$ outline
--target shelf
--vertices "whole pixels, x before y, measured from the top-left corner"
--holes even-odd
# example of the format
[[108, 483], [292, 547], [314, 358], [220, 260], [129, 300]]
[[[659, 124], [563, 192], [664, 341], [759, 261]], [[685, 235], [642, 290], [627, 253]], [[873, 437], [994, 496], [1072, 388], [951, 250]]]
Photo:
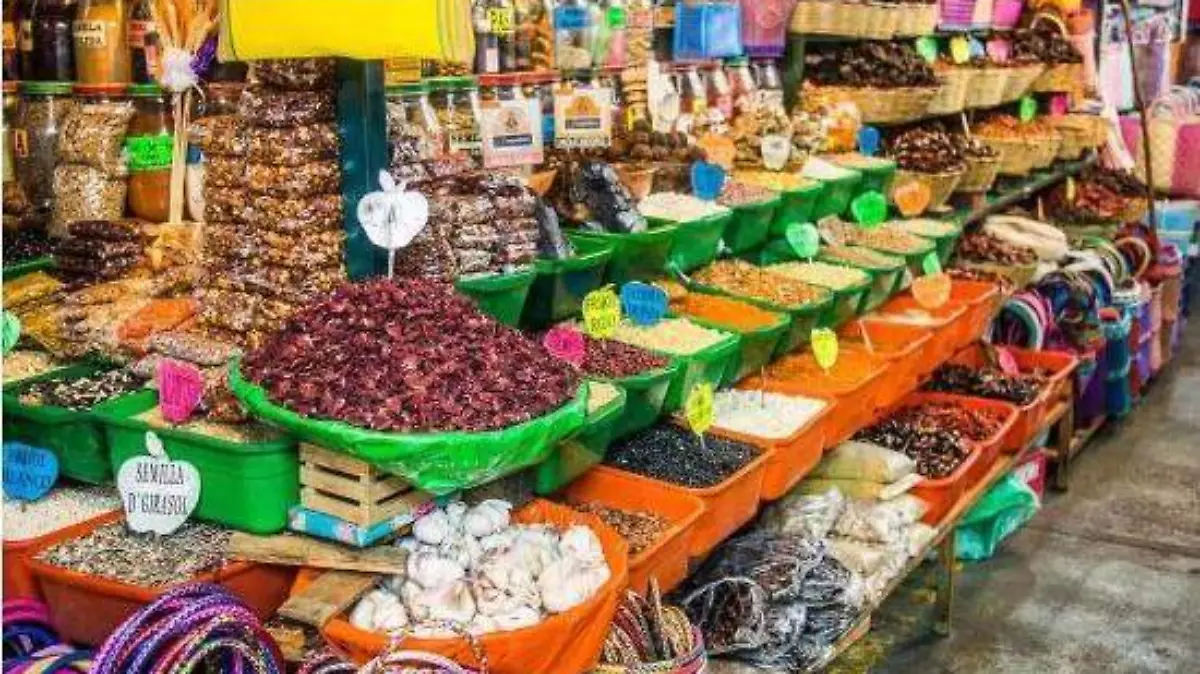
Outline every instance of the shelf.
[[1050, 169], [1036, 172], [1024, 178], [1017, 179], [1006, 189], [996, 190], [995, 196], [989, 196], [986, 203], [980, 206], [958, 210], [948, 217], [963, 226], [968, 226], [976, 223], [1048, 188], [1069, 177], [1075, 176], [1097, 162], [1098, 155], [1093, 153], [1084, 159], [1057, 163]]

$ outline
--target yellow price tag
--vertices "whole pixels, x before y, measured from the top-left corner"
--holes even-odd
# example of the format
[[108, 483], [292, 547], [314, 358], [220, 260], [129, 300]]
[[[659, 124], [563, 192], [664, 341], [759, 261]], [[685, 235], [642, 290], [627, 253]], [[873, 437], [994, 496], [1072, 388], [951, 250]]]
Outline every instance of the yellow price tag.
[[701, 382], [692, 388], [685, 402], [685, 416], [691, 430], [698, 435], [702, 435], [712, 426], [714, 419], [714, 390], [712, 384], [708, 382]]
[[610, 286], [590, 292], [585, 296], [582, 307], [584, 330], [591, 337], [601, 339], [612, 337], [615, 333], [620, 317], [620, 302], [618, 296]]
[[950, 51], [952, 60], [956, 64], [962, 64], [967, 62], [970, 57], [970, 49], [969, 44], [966, 38], [961, 36], [956, 36], [950, 40]]
[[816, 362], [823, 370], [828, 371], [836, 364], [838, 358], [839, 346], [837, 334], [828, 328], [819, 328], [813, 330], [811, 334], [811, 345]]

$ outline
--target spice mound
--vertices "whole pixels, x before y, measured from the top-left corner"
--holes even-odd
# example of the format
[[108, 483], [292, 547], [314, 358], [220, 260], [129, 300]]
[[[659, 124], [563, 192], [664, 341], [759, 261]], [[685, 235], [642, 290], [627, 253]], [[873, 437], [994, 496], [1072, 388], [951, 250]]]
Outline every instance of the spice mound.
[[821, 256], [832, 262], [875, 270], [889, 270], [896, 269], [904, 264], [904, 259], [859, 246], [839, 245], [830, 245], [821, 249]]
[[170, 536], [141, 535], [130, 532], [122, 521], [100, 527], [86, 535], [57, 544], [38, 555], [38, 561], [75, 572], [147, 588], [167, 586], [189, 581], [201, 574], [212, 571], [224, 563], [231, 531], [208, 524], [188, 522]]
[[716, 324], [723, 328], [742, 331], [751, 331], [778, 325], [783, 318], [781, 314], [775, 313], [735, 299], [701, 293], [689, 293], [671, 302], [671, 309], [679, 313]]
[[694, 277], [697, 282], [709, 285], [733, 294], [746, 296], [786, 307], [797, 307], [826, 300], [830, 295], [829, 290], [801, 282], [790, 280], [741, 260], [721, 260], [699, 271]]
[[7, 384], [50, 372], [63, 366], [60, 362], [47, 353], [29, 350], [16, 350], [6, 355], [3, 362], [3, 382]]
[[719, 484], [748, 464], [757, 456], [758, 450], [751, 446], [712, 435], [706, 435], [703, 444], [694, 433], [672, 424], [660, 424], [626, 439], [611, 447], [605, 459], [604, 464], [652, 478], [691, 488], [707, 488]]
[[670, 359], [639, 347], [619, 341], [597, 339], [584, 335], [586, 351], [584, 360], [580, 368], [583, 373], [590, 376], [617, 379], [636, 375], [663, 368], [670, 364]]
[[729, 339], [730, 335], [724, 332], [703, 327], [682, 318], [675, 318], [661, 321], [652, 326], [645, 327], [626, 322], [619, 323], [613, 339], [655, 351], [677, 355], [691, 355]]
[[819, 262], [790, 262], [768, 266], [767, 271], [807, 283], [837, 290], [847, 290], [854, 287], [864, 285], [870, 281], [871, 277], [860, 269]]
[[620, 396], [620, 389], [614, 385], [601, 382], [589, 382], [588, 389], [589, 389], [587, 411], [590, 416], [600, 410], [615, 400]]
[[6, 542], [22, 541], [42, 536], [82, 522], [121, 507], [120, 494], [110, 486], [62, 486], [54, 489], [47, 495], [37, 501], [29, 502], [4, 498], [3, 537]]
[[670, 523], [661, 515], [647, 511], [629, 511], [610, 507], [598, 502], [583, 502], [571, 505], [575, 510], [596, 515], [629, 542], [629, 555], [633, 557], [652, 546], [670, 527]]
[[840, 346], [837, 360], [831, 368], [826, 370], [821, 367], [811, 352], [792, 354], [776, 361], [767, 368], [767, 379], [783, 379], [803, 384], [805, 392], [818, 395], [842, 396], [854, 391], [875, 374], [881, 364], [881, 360], [867, 352], [864, 348], [848, 343]]
[[450, 286], [427, 279], [396, 281], [379, 280], [343, 286], [327, 299], [296, 314], [259, 349], [247, 355], [242, 367], [247, 377], [265, 388], [271, 400], [305, 416], [337, 420], [379, 431], [418, 432], [492, 430], [522, 423], [558, 408], [574, 396], [580, 379], [573, 369], [518, 332], [480, 313], [468, 298], [455, 293]]
[[826, 403], [818, 399], [749, 390], [728, 390], [718, 392], [714, 397], [714, 423], [716, 427], [761, 438], [772, 439], [787, 438], [806, 425], [826, 407]]
[[1007, 375], [997, 368], [989, 367], [973, 367], [951, 363], [942, 366], [936, 370], [931, 379], [922, 389], [930, 391], [964, 394], [1007, 401], [1022, 405], [1031, 404], [1038, 396], [1048, 378], [1040, 371], [1015, 375]]
[[638, 204], [638, 209], [644, 216], [679, 222], [689, 222], [719, 215], [729, 212], [726, 207], [685, 194], [670, 192], [663, 192], [651, 195]]
[[75, 411], [86, 411], [99, 404], [138, 389], [143, 385], [143, 381], [131, 371], [122, 369], [109, 371], [101, 374], [67, 380], [54, 379], [34, 382], [24, 389], [20, 396], [20, 402], [24, 405], [34, 406], [39, 405], [61, 407]]

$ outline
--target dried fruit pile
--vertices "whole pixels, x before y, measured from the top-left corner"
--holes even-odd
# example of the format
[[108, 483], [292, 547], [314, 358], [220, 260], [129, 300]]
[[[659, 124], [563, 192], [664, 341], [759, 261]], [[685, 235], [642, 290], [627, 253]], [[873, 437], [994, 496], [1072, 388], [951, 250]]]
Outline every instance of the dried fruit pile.
[[974, 137], [970, 137], [964, 134], [953, 134], [951, 137], [959, 153], [965, 158], [989, 159], [998, 157], [999, 155], [993, 148]]
[[732, 294], [749, 297], [786, 307], [798, 307], [825, 300], [831, 295], [827, 289], [786, 278], [741, 260], [730, 259], [718, 261], [698, 271], [694, 277], [697, 282], [708, 285]]
[[79, 220], [69, 224], [67, 228], [68, 236], [60, 241], [55, 250], [55, 261], [61, 277], [71, 286], [82, 286], [119, 278], [140, 262], [144, 252], [145, 238], [139, 229], [131, 223], [122, 221]]
[[719, 484], [754, 459], [759, 451], [754, 447], [716, 436], [706, 435], [703, 443], [691, 431], [669, 424], [660, 424], [621, 441], [609, 449], [604, 464], [652, 478], [691, 488], [707, 488]]
[[899, 169], [925, 173], [943, 173], [960, 171], [965, 168], [964, 159], [954, 138], [939, 124], [932, 124], [910, 129], [896, 136], [889, 144], [889, 153], [895, 160]]
[[868, 86], [885, 88], [938, 86], [939, 80], [930, 65], [922, 58], [910, 43], [865, 41], [815, 51], [806, 56], [805, 74], [814, 82], [821, 85], [837, 85], [857, 87]]
[[265, 388], [271, 400], [305, 416], [336, 420], [379, 431], [416, 432], [495, 430], [524, 422], [560, 407], [575, 395], [580, 378], [571, 366], [550, 356], [540, 345], [480, 313], [468, 298], [455, 293], [449, 286], [426, 278], [392, 282], [381, 280], [343, 286], [324, 301], [300, 311], [243, 362], [244, 375]]
[[1012, 40], [1012, 57], [1020, 61], [1034, 61], [1055, 64], [1083, 63], [1083, 57], [1075, 46], [1065, 37], [1057, 26], [1050, 22], [1043, 22], [1025, 30], [1018, 30], [1014, 32]]
[[916, 471], [924, 477], [938, 479], [948, 476], [970, 455], [970, 448], [962, 438], [947, 430], [935, 429], [922, 430], [890, 417], [855, 434], [854, 439], [871, 442], [905, 454], [916, 462]]
[[11, 265], [42, 257], [51, 253], [53, 249], [53, 244], [42, 228], [21, 228], [10, 233], [6, 230], [4, 240], [4, 264]]
[[952, 402], [929, 402], [918, 405], [904, 408], [891, 415], [891, 419], [909, 425], [918, 430], [925, 431], [941, 430], [950, 432], [973, 442], [980, 442], [990, 438], [1003, 426], [1004, 418], [1000, 413], [990, 409], [974, 409]]
[[53, 379], [34, 382], [22, 390], [19, 401], [24, 405], [33, 406], [55, 406], [77, 411], [86, 411], [99, 404], [139, 389], [143, 384], [143, 380], [128, 370], [118, 369], [95, 375], [73, 379]]
[[599, 340], [585, 336], [586, 352], [584, 361], [580, 369], [587, 375], [617, 379], [640, 374], [665, 367], [669, 364], [670, 359], [630, 344], [613, 340]]
[[972, 262], [991, 262], [1008, 265], [1029, 264], [1036, 262], [1037, 258], [1036, 252], [1030, 248], [1018, 246], [1008, 243], [993, 235], [983, 232], [971, 232], [963, 235], [956, 250], [957, 259]]
[[1041, 370], [1013, 375], [1009, 375], [995, 367], [973, 367], [949, 363], [941, 366], [934, 373], [931, 380], [924, 385], [923, 390], [950, 393], [956, 393], [1007, 401], [1022, 405], [1032, 403], [1038, 396], [1047, 380], [1045, 374]]
[[614, 508], [598, 502], [582, 502], [570, 505], [574, 510], [595, 515], [611, 527], [629, 543], [629, 555], [633, 557], [650, 547], [670, 528], [670, 523], [661, 515], [647, 511], [632, 511]]

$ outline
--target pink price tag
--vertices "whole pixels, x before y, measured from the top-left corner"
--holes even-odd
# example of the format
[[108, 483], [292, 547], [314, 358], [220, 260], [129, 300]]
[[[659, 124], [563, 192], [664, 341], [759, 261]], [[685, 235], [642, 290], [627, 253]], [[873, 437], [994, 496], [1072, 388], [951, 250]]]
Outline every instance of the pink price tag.
[[1069, 110], [1069, 106], [1068, 95], [1061, 93], [1051, 95], [1049, 102], [1049, 110], [1051, 115], [1057, 117], [1063, 116], [1067, 114]]
[[586, 356], [586, 345], [583, 334], [568, 327], [556, 326], [547, 331], [543, 339], [543, 346], [554, 356], [578, 366], [582, 365]]
[[1020, 369], [1012, 353], [1008, 349], [996, 347], [996, 358], [997, 364], [1006, 375], [1014, 376], [1020, 374]]
[[205, 386], [203, 377], [198, 369], [189, 365], [170, 360], [165, 360], [160, 363], [156, 374], [159, 391], [159, 405], [164, 419], [173, 424], [183, 423], [191, 417], [202, 398]]

